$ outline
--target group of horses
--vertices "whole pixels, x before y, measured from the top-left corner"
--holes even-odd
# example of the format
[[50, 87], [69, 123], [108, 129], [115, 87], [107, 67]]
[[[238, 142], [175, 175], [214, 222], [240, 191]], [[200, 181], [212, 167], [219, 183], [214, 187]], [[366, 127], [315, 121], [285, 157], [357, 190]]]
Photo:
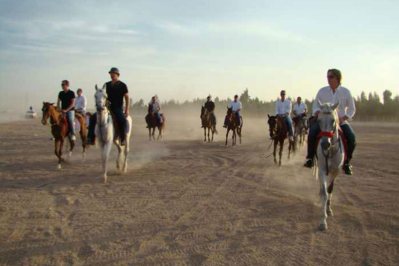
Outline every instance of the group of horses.
[[[327, 217], [332, 215], [331, 201], [335, 178], [343, 164], [344, 158], [343, 142], [339, 133], [339, 126], [336, 110], [338, 104], [318, 103], [321, 111], [315, 123], [319, 124], [321, 131], [318, 142], [316, 162], [313, 174], [320, 180], [320, 194], [322, 202], [322, 217], [319, 226], [320, 230], [327, 230]], [[132, 118], [127, 115], [126, 138], [126, 145], [121, 145], [118, 133], [114, 124], [112, 114], [108, 108], [108, 101], [105, 86], [99, 89], [96, 84], [95, 100], [96, 106], [96, 126], [95, 135], [101, 150], [104, 183], [107, 183], [108, 163], [112, 142], [116, 145], [118, 152], [116, 166], [119, 171], [127, 173], [128, 164], [129, 143], [132, 127]], [[58, 159], [58, 168], [61, 169], [61, 164], [64, 160], [62, 156], [62, 152], [65, 139], [69, 139], [69, 156], [71, 156], [75, 144], [69, 135], [66, 117], [56, 107], [53, 103], [44, 102], [42, 110], [42, 124], [46, 125], [50, 121], [52, 134], [54, 138], [55, 154]], [[287, 137], [288, 130], [283, 117], [268, 115], [268, 121], [270, 136], [274, 144], [273, 154], [275, 163], [281, 165], [281, 159], [284, 142]], [[232, 131], [232, 145], [236, 145], [238, 136], [241, 145], [241, 132], [243, 124], [242, 118], [238, 119], [234, 112], [229, 107], [226, 118], [227, 128], [225, 145], [227, 145], [229, 132]], [[212, 118], [213, 114], [202, 107], [201, 112], [201, 118], [204, 129], [204, 141], [212, 142], [216, 132], [216, 119]], [[306, 125], [302, 121], [295, 123], [295, 134], [294, 141], [289, 141], [288, 156], [296, 150], [296, 143], [303, 144], [306, 132]], [[159, 131], [158, 139], [162, 137], [165, 120], [161, 123], [154, 114], [149, 113], [146, 119], [149, 131], [150, 140], [155, 139], [154, 133], [156, 127]], [[81, 114], [75, 114], [80, 126], [79, 134], [82, 143], [84, 159], [87, 146], [87, 127], [85, 119]], [[276, 156], [276, 151], [278, 144], [280, 148], [278, 162]]]

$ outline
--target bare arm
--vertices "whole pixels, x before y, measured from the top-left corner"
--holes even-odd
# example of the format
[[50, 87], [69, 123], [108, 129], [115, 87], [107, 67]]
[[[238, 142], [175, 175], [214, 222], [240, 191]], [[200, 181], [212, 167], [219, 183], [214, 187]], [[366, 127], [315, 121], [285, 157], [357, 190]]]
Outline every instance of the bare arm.
[[125, 116], [128, 116], [129, 114], [129, 105], [130, 103], [129, 104], [130, 101], [128, 92], [127, 94], [126, 92], [124, 96], [125, 100]]

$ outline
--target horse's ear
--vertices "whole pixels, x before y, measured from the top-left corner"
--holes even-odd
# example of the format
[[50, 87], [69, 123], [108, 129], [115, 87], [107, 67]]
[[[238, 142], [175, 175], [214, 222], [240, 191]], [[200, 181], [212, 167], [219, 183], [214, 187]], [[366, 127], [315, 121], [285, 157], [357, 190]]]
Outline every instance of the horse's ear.
[[54, 105], [56, 103], [50, 103], [50, 105]]
[[95, 84], [95, 85], [95, 89], [97, 92], [98, 88], [97, 84]]
[[267, 114], [268, 118], [270, 118], [270, 116], [271, 115]]
[[337, 102], [335, 103], [331, 106], [331, 109], [334, 110], [338, 107], [339, 103]]
[[105, 82], [102, 88], [104, 91], [106, 88], [106, 84]]

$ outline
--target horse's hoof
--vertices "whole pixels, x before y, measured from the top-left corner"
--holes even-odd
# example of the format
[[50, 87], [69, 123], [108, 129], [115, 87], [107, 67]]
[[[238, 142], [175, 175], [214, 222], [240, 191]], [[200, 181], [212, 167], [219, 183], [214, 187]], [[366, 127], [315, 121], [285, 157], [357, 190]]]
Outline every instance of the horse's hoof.
[[320, 224], [319, 226], [319, 230], [322, 231], [326, 231], [328, 227], [327, 228], [327, 224]]
[[328, 209], [327, 211], [327, 215], [330, 216], [334, 216], [332, 209]]
[[104, 175], [103, 178], [104, 184], [108, 183], [107, 182], [107, 175]]
[[62, 169], [61, 164], [58, 164], [57, 167], [58, 170]]
[[69, 158], [71, 158], [72, 154], [72, 152], [69, 152], [68, 155]]

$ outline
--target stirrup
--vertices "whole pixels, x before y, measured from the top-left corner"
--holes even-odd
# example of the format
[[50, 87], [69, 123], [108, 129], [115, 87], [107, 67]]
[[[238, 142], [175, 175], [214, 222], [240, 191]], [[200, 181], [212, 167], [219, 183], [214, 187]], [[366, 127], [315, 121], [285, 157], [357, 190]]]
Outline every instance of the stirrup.
[[307, 160], [304, 165], [304, 167], [311, 168], [314, 166], [314, 161], [311, 159], [307, 159]]

